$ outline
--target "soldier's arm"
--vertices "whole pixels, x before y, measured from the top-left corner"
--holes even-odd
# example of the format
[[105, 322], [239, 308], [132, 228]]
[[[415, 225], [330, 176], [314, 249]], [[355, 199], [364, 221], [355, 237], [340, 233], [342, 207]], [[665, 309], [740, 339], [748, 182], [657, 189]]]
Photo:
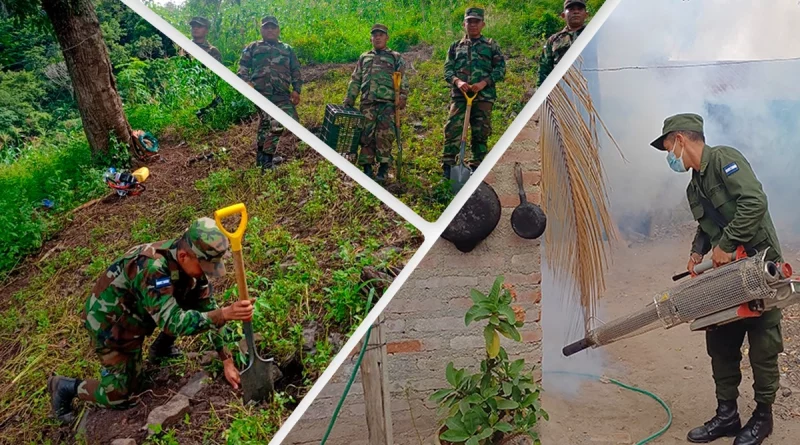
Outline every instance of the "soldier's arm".
[[251, 79], [250, 74], [250, 70], [252, 59], [250, 52], [250, 47], [246, 46], [242, 52], [240, 59], [237, 73], [238, 77], [246, 82], [250, 82]]
[[397, 70], [402, 73], [400, 88], [400, 99], [407, 100], [409, 92], [409, 83], [407, 75], [405, 61], [401, 55], [398, 59], [398, 63]]
[[303, 84], [302, 79], [300, 65], [299, 60], [297, 57], [296, 52], [292, 49], [290, 52], [290, 60], [291, 82], [294, 92], [301, 93], [302, 85]]
[[445, 80], [449, 85], [453, 85], [456, 75], [454, 67], [455, 51], [455, 43], [450, 46], [448, 51], [444, 67], [444, 74]]
[[506, 69], [506, 65], [505, 58], [497, 43], [493, 41], [492, 50], [492, 71], [487, 81], [487, 86], [491, 86], [505, 79]]
[[222, 63], [221, 54], [221, 52], [215, 47], [212, 51], [212, 57], [218, 61], [218, 62]]
[[[191, 292], [189, 296], [197, 299], [197, 310], [201, 312], [210, 312], [220, 308], [211, 292], [209, 281], [205, 277], [198, 280], [193, 290]], [[208, 331], [209, 338], [219, 356], [220, 360], [224, 360], [228, 358], [232, 357], [230, 353], [225, 346], [220, 331], [221, 329], [213, 329]]]
[[362, 68], [363, 56], [359, 58], [353, 71], [349, 82], [344, 103], [347, 105], [352, 106], [354, 105], [358, 96], [360, 90], [362, 79]]
[[723, 230], [718, 246], [724, 251], [730, 253], [734, 252], [738, 246], [748, 242], [755, 236], [767, 211], [767, 197], [747, 160], [737, 150], [723, 149], [719, 153], [713, 167], [727, 190], [736, 202], [736, 210], [733, 218]]
[[696, 253], [704, 257], [711, 249], [711, 243], [709, 235], [705, 233], [702, 229], [698, 224], [695, 236], [692, 243], [691, 253]]
[[185, 336], [199, 334], [213, 329], [222, 327], [225, 323], [221, 308], [206, 312], [195, 310], [184, 310], [178, 305], [177, 301], [173, 296], [173, 288], [170, 278], [169, 271], [155, 265], [156, 259], [144, 265], [141, 280], [139, 285], [143, 306], [160, 328], [175, 336]]
[[549, 40], [544, 47], [542, 56], [540, 60], [538, 72], [538, 81], [537, 86], [541, 86], [541, 85], [553, 69], [553, 57], [552, 48]]

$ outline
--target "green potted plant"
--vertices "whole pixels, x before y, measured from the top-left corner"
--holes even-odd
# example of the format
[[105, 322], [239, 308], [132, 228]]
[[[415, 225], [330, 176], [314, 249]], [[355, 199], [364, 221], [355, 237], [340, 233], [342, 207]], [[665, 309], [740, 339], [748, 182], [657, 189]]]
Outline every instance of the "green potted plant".
[[465, 324], [469, 327], [472, 323], [488, 320], [483, 332], [486, 345], [486, 358], [481, 361], [479, 372], [471, 374], [465, 369], [456, 369], [451, 361], [446, 368], [446, 378], [450, 387], [436, 391], [429, 399], [439, 405], [439, 412], [444, 418], [442, 425], [436, 434], [436, 444], [457, 444], [476, 445], [499, 444], [540, 444], [535, 428], [540, 418], [548, 419], [547, 413], [542, 409], [540, 398], [541, 388], [533, 376], [532, 369], [525, 370], [525, 359], [510, 361], [507, 353], [500, 343], [500, 334], [517, 342], [522, 342], [518, 328], [524, 324], [524, 315], [516, 313], [510, 305], [513, 299], [512, 292], [503, 284], [504, 276], [497, 277], [488, 296], [473, 288], [470, 294], [473, 304], [465, 315]]

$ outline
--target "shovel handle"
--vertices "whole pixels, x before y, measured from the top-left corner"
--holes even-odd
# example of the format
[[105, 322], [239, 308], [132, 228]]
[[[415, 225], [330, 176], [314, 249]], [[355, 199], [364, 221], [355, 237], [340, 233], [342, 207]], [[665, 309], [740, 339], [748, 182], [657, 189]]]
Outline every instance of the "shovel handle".
[[519, 162], [515, 162], [515, 175], [519, 191], [520, 201], [520, 205], [526, 204], [526, 195], [524, 189], [522, 173], [521, 165]]
[[461, 91], [465, 98], [467, 102], [467, 106], [470, 107], [471, 107], [473, 100], [477, 97], [478, 93], [479, 92], [475, 92], [472, 96], [468, 96], [470, 95], [462, 90]]
[[[217, 226], [229, 239], [231, 242], [233, 253], [241, 251], [242, 247], [242, 240], [246, 227], [248, 221], [248, 217], [245, 205], [242, 202], [228, 207], [215, 211], [214, 215]], [[241, 220], [239, 225], [236, 230], [232, 233], [226, 230], [222, 224], [221, 219], [237, 214], [241, 215]]]

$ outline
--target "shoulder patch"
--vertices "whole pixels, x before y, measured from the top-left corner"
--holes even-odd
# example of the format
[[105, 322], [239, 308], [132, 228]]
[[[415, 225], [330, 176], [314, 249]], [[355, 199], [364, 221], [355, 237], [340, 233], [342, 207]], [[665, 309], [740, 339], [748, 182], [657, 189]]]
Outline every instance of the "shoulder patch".
[[155, 280], [154, 287], [156, 289], [161, 289], [167, 287], [171, 285], [171, 281], [170, 277], [160, 277]]
[[726, 176], [730, 176], [739, 170], [739, 168], [736, 162], [732, 162], [724, 167], [723, 170], [726, 175]]

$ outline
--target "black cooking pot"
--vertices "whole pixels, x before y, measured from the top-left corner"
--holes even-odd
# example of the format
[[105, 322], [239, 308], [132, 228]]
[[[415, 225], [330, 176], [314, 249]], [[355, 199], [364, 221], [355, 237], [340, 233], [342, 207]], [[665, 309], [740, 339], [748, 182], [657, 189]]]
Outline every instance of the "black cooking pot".
[[502, 210], [499, 198], [493, 188], [482, 181], [475, 191], [441, 235], [444, 239], [453, 243], [460, 252], [470, 252], [495, 229], [500, 219]]

